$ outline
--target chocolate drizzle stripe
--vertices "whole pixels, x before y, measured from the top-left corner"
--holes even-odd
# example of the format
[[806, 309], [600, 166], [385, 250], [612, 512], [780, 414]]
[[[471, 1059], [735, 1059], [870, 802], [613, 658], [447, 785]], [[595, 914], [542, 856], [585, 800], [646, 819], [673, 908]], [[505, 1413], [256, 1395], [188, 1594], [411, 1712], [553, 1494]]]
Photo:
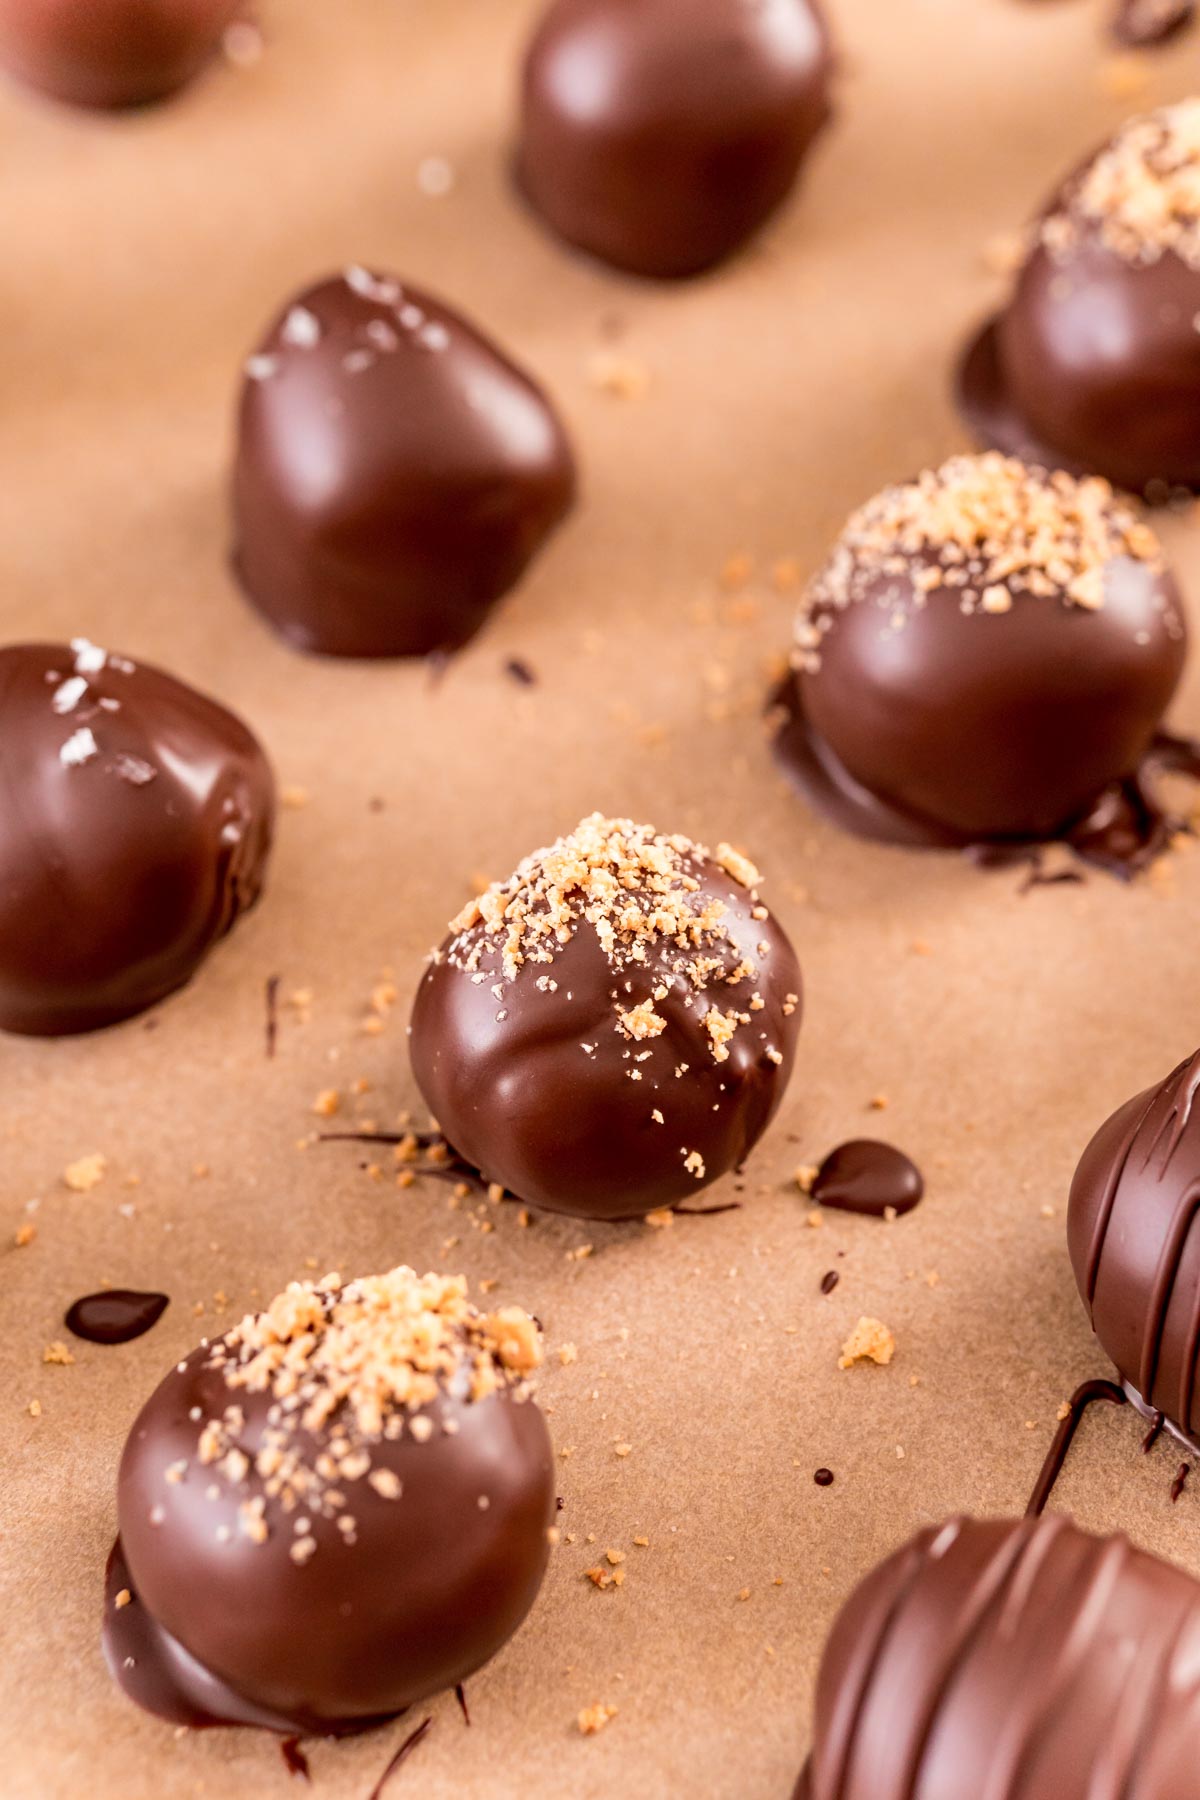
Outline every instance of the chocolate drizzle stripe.
[[1063, 1467], [1077, 1429], [1087, 1409], [1094, 1401], [1102, 1399], [1117, 1405], [1125, 1405], [1127, 1397], [1122, 1388], [1105, 1379], [1093, 1379], [1082, 1384], [1072, 1396], [1066, 1417], [1060, 1422], [1026, 1508], [1026, 1517], [1037, 1517], [1041, 1515]]
[[427, 1716], [407, 1737], [390, 1760], [372, 1791], [369, 1800], [381, 1800], [385, 1787], [391, 1778], [407, 1760], [430, 1730], [433, 1722], [432, 1716]]
[[[1163, 1180], [1189, 1122], [1197, 1093], [1200, 1089], [1200, 1050], [1181, 1063], [1168, 1080], [1174, 1083], [1174, 1090], [1168, 1112], [1147, 1151], [1143, 1166], [1147, 1168], [1169, 1125], [1170, 1137], [1157, 1178]], [[1181, 1087], [1185, 1089], [1184, 1104], [1180, 1105], [1179, 1095]]]
[[[1162, 1351], [1166, 1319], [1173, 1295], [1175, 1283], [1189, 1233], [1200, 1209], [1200, 1179], [1188, 1185], [1177, 1207], [1158, 1262], [1146, 1312], [1146, 1323], [1139, 1369], [1139, 1388], [1146, 1397], [1152, 1398]], [[1190, 1390], [1190, 1380], [1186, 1368], [1181, 1377], [1181, 1392]], [[1188, 1413], [1182, 1409], [1178, 1416], [1184, 1424], [1189, 1422]]]
[[1104, 1245], [1120, 1185], [1136, 1139], [1157, 1097], [1157, 1092], [1152, 1092], [1147, 1099], [1146, 1104], [1125, 1136], [1119, 1156], [1115, 1158], [1104, 1189], [1103, 1197], [1089, 1245], [1086, 1269], [1086, 1298], [1094, 1326], [1094, 1299]]

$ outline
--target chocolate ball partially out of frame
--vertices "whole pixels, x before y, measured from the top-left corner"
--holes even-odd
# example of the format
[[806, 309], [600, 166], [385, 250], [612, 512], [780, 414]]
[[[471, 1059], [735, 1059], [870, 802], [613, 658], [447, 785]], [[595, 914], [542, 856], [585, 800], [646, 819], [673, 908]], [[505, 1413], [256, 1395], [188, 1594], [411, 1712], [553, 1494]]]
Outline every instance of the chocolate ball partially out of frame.
[[0, 63], [25, 83], [55, 98], [87, 108], [120, 109], [163, 99], [190, 82], [213, 56], [228, 25], [245, 9], [245, 0], [0, 0]]
[[211, 949], [259, 898], [274, 828], [274, 781], [265, 753], [248, 728], [226, 708], [161, 670], [115, 655], [79, 638], [67, 644], [27, 644], [0, 648], [0, 929], [0, 1029], [44, 1037], [76, 1033], [108, 1025], [151, 1007], [190, 980]]
[[[482, 1317], [465, 1299], [465, 1281], [398, 1270], [353, 1282], [294, 1283], [265, 1310], [185, 1359], [154, 1392], [129, 1433], [118, 1481], [119, 1546], [129, 1578], [129, 1608], [109, 1609], [105, 1630], [111, 1668], [135, 1698], [170, 1717], [198, 1722], [270, 1723], [280, 1730], [344, 1732], [359, 1729], [470, 1676], [510, 1638], [534, 1602], [547, 1561], [555, 1506], [552, 1449], [544, 1421], [525, 1384], [541, 1353], [537, 1327], [516, 1307]], [[147, 1632], [151, 1668], [124, 1668], [122, 1633]]]
[[411, 1058], [420, 1090], [451, 1146], [490, 1181], [533, 1206], [595, 1219], [633, 1218], [688, 1199], [745, 1160], [777, 1110], [791, 1072], [800, 1020], [801, 976], [791, 944], [758, 897], [754, 867], [726, 844], [714, 857], [683, 836], [661, 836], [649, 826], [595, 815], [548, 849], [537, 852], [465, 909], [430, 962], [417, 992], [411, 1024]]
[[959, 375], [960, 406], [976, 437], [1001, 449], [1079, 472], [1096, 472], [1123, 486], [1163, 501], [1175, 487], [1200, 488], [1200, 224], [1200, 99], [1189, 99], [1127, 122], [1107, 145], [1066, 181], [1036, 224], [1010, 300], [970, 346]]
[[310, 653], [361, 658], [416, 656], [457, 649], [479, 630], [496, 601], [514, 585], [573, 503], [576, 471], [566, 433], [544, 392], [500, 350], [448, 305], [396, 278], [352, 267], [300, 294], [285, 307], [245, 366], [233, 490], [235, 570], [251, 603], [292, 646]]
[[1077, 1284], [1101, 1347], [1148, 1410], [1160, 1411], [1183, 1435], [1200, 1439], [1200, 1393], [1196, 1374], [1200, 1352], [1200, 1158], [1200, 1055], [1199, 1051], [1162, 1080], [1126, 1102], [1099, 1128], [1082, 1156], [1072, 1184], [1068, 1214], [1068, 1244]]
[[866, 1576], [839, 1613], [824, 1651], [817, 1682], [812, 1758], [795, 1791], [794, 1800], [952, 1800], [993, 1794], [997, 1800], [1094, 1800], [1100, 1793], [1137, 1800], [1194, 1800], [1197, 1788], [1195, 1752], [1200, 1723], [1200, 1585], [1189, 1574], [1114, 1537], [1091, 1536], [1061, 1515], [1021, 1520], [956, 1519], [923, 1530]]
[[703, 272], [739, 249], [788, 197], [812, 142], [829, 116], [830, 46], [817, 0], [557, 0], [543, 17], [526, 56], [516, 168], [518, 183], [533, 207], [563, 239], [619, 269], [651, 277], [678, 278]]
[[1042, 841], [1064, 834], [1089, 815], [1108, 788], [1136, 775], [1153, 742], [1183, 670], [1188, 638], [1180, 596], [1154, 533], [1099, 479], [1079, 481], [990, 454], [959, 458], [880, 494], [854, 514], [805, 599], [797, 629], [792, 696], [813, 754], [848, 801], [845, 812], [869, 835], [942, 845]]

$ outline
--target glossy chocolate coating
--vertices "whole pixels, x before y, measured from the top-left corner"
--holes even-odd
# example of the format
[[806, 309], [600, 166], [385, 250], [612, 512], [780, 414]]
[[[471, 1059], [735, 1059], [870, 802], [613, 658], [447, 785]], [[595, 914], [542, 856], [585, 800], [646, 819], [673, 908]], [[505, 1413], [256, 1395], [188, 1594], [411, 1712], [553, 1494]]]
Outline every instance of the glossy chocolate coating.
[[109, 656], [78, 639], [74, 645], [20, 645], [0, 649], [0, 981], [0, 1028], [35, 1035], [57, 1036], [107, 1025], [150, 1007], [189, 980], [212, 947], [259, 897], [273, 828], [274, 783], [265, 755], [245, 724], [221, 706], [159, 669]]
[[[1200, 338], [1193, 323], [1200, 310], [1200, 270], [1171, 250], [1139, 261], [1119, 253], [1104, 240], [1099, 221], [1081, 222], [1074, 242], [1053, 250], [1036, 236], [1007, 304], [970, 344], [958, 373], [959, 406], [978, 441], [1048, 466], [1101, 474], [1120, 486], [1164, 500], [1175, 487], [1200, 488]], [[1071, 175], [1046, 207], [1043, 219], [1066, 207], [1091, 163]]]
[[1194, 1229], [1200, 1205], [1200, 1051], [1162, 1081], [1125, 1103], [1102, 1125], [1083, 1154], [1070, 1189], [1068, 1243], [1076, 1280], [1100, 1345], [1137, 1396], [1188, 1436], [1200, 1436], [1200, 1394], [1197, 1390], [1197, 1360], [1200, 1355], [1200, 1235]]
[[[735, 984], [714, 983], [699, 993], [670, 976], [673, 939], [652, 946], [643, 964], [615, 973], [591, 924], [583, 921], [549, 966], [529, 960], [497, 999], [498, 958], [488, 951], [480, 984], [455, 964], [481, 938], [479, 924], [447, 940], [421, 980], [413, 1011], [410, 1044], [417, 1084], [442, 1131], [461, 1157], [518, 1199], [548, 1210], [609, 1221], [686, 1203], [703, 1187], [743, 1163], [773, 1117], [791, 1074], [800, 1022], [801, 975], [794, 951], [774, 918], [752, 918], [752, 895], [712, 861], [699, 857], [686, 860], [701, 885], [696, 899], [717, 898], [725, 905], [730, 942], [711, 951], [728, 970], [747, 957], [757, 972]], [[658, 1036], [633, 1043], [614, 1026], [614, 995], [625, 1008], [644, 1002], [661, 983], [670, 989], [656, 1006], [667, 1027]], [[726, 1061], [715, 1061], [703, 1025], [709, 1008], [747, 1007], [756, 992], [766, 1004], [732, 1035]], [[694, 1152], [703, 1166], [685, 1166]]]
[[685, 277], [712, 267], [738, 249], [787, 198], [812, 141], [829, 115], [830, 50], [826, 26], [814, 0], [555, 0], [535, 35], [525, 62], [517, 178], [530, 203], [564, 239], [620, 269], [652, 277]]
[[958, 1519], [923, 1531], [869, 1574], [843, 1607], [826, 1646], [817, 1683], [813, 1753], [794, 1800], [1099, 1800], [1189, 1800], [1197, 1794], [1196, 1747], [1200, 1730], [1200, 1586], [1188, 1574], [1132, 1547], [1123, 1537], [1092, 1537], [1058, 1514], [1024, 1521]]
[[0, 0], [0, 62], [21, 80], [58, 99], [81, 106], [107, 109], [124, 108], [164, 98], [190, 81], [212, 57], [226, 28], [244, 8], [245, 0]]
[[286, 306], [245, 368], [234, 480], [235, 567], [248, 597], [289, 643], [304, 651], [352, 657], [411, 656], [456, 649], [476, 633], [495, 602], [512, 587], [572, 503], [575, 487], [573, 458], [563, 427], [541, 389], [494, 345], [445, 304], [395, 279], [354, 268], [311, 287]]
[[[351, 1543], [329, 1518], [308, 1514], [317, 1549], [302, 1565], [291, 1559], [295, 1516], [268, 1500], [266, 1542], [256, 1544], [239, 1531], [239, 1505], [264, 1491], [255, 1471], [234, 1487], [197, 1460], [198, 1417], [208, 1419], [235, 1398], [246, 1414], [238, 1445], [253, 1459], [267, 1421], [270, 1393], [230, 1392], [202, 1346], [165, 1378], [135, 1421], [122, 1458], [118, 1488], [119, 1544], [110, 1573], [110, 1588], [126, 1573], [132, 1605], [106, 1614], [106, 1651], [114, 1675], [138, 1702], [178, 1722], [262, 1724], [277, 1730], [343, 1733], [365, 1727], [471, 1675], [509, 1639], [533, 1604], [545, 1569], [555, 1508], [552, 1448], [537, 1404], [504, 1390], [471, 1402], [454, 1379], [426, 1409], [436, 1428], [426, 1443], [406, 1434], [374, 1446], [372, 1469], [393, 1471], [402, 1483], [399, 1498], [384, 1498], [363, 1479], [343, 1484], [356, 1529]], [[167, 1480], [165, 1470], [180, 1461], [188, 1464], [180, 1480]], [[317, 1454], [328, 1434], [320, 1440], [297, 1434]]]

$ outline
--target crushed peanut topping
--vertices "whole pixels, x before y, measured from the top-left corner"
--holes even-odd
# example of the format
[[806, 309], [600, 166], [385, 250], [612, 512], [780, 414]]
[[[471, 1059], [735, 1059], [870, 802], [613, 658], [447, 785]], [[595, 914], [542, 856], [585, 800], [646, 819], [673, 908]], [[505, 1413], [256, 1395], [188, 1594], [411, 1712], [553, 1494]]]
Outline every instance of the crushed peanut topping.
[[[294, 1282], [261, 1313], [248, 1315], [211, 1346], [206, 1366], [221, 1370], [231, 1398], [220, 1417], [197, 1418], [197, 1461], [237, 1490], [253, 1478], [256, 1488], [239, 1506], [239, 1532], [260, 1545], [270, 1536], [269, 1500], [286, 1512], [304, 1509], [289, 1555], [300, 1565], [319, 1547], [307, 1528], [310, 1514], [336, 1520], [345, 1542], [353, 1544], [355, 1528], [347, 1488], [364, 1479], [382, 1499], [400, 1500], [402, 1485], [393, 1469], [372, 1466], [376, 1446], [404, 1435], [425, 1443], [439, 1426], [450, 1432], [455, 1420], [436, 1421], [425, 1409], [447, 1391], [460, 1401], [475, 1403], [503, 1390], [522, 1400], [528, 1394], [525, 1379], [541, 1362], [541, 1335], [534, 1321], [516, 1306], [481, 1315], [468, 1299], [466, 1278], [418, 1274], [404, 1265], [384, 1274], [345, 1283], [334, 1273], [314, 1282]], [[236, 1442], [247, 1424], [237, 1394], [270, 1394], [265, 1427], [249, 1454]], [[181, 1480], [186, 1463], [165, 1471], [168, 1480]]]
[[[819, 667], [821, 642], [841, 611], [862, 601], [880, 608], [889, 629], [902, 630], [935, 590], [950, 589], [963, 612], [1002, 616], [1022, 593], [1093, 611], [1104, 607], [1106, 566], [1124, 557], [1162, 569], [1162, 551], [1155, 534], [1101, 477], [1077, 479], [1061, 471], [1052, 473], [991, 451], [977, 456], [959, 455], [909, 482], [884, 489], [851, 516], [830, 558], [807, 591], [797, 623], [794, 664], [810, 672]], [[1164, 595], [1164, 623], [1174, 635], [1183, 627]]]
[[[527, 964], [549, 965], [584, 925], [590, 927], [613, 972], [614, 1029], [634, 1043], [657, 1039], [669, 1026], [658, 1005], [674, 992], [688, 1005], [703, 1008], [714, 1061], [728, 1058], [728, 1040], [750, 1014], [703, 1004], [714, 985], [737, 986], [759, 975], [760, 969], [739, 940], [732, 908], [713, 891], [713, 862], [731, 881], [749, 891], [754, 918], [767, 918], [754, 889], [760, 875], [748, 858], [724, 843], [713, 860], [705, 848], [680, 835], [662, 836], [653, 827], [597, 814], [588, 817], [571, 833], [525, 859], [507, 881], [494, 883], [467, 904], [451, 924], [452, 940], [439, 955], [478, 984], [487, 981], [497, 1002]], [[650, 994], [634, 994], [632, 976], [640, 970], [651, 986]], [[534, 985], [548, 996], [557, 991], [558, 982], [540, 974]], [[761, 957], [769, 953], [769, 946], [757, 932], [753, 946]]]
[[847, 1369], [857, 1361], [868, 1360], [880, 1365], [889, 1364], [895, 1352], [895, 1339], [890, 1329], [878, 1319], [861, 1317], [845, 1341], [838, 1362], [839, 1369]]
[[1131, 264], [1151, 264], [1171, 251], [1194, 269], [1200, 269], [1200, 98], [1191, 98], [1129, 120], [1064, 193], [1059, 205], [1042, 221], [1040, 239], [1054, 257], [1069, 254], [1084, 233], [1096, 233], [1106, 247]]
[[94, 1153], [77, 1159], [63, 1170], [63, 1182], [72, 1191], [81, 1193], [90, 1191], [104, 1180], [107, 1169], [107, 1161], [103, 1153]]

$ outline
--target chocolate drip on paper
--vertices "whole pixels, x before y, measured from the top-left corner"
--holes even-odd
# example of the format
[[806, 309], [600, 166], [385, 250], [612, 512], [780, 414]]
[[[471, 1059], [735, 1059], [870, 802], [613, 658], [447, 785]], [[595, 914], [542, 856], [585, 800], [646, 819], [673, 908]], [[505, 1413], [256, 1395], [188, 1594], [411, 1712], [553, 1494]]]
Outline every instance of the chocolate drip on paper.
[[1120, 1406], [1126, 1403], [1126, 1395], [1122, 1388], [1105, 1379], [1093, 1379], [1081, 1385], [1072, 1396], [1066, 1416], [1061, 1420], [1036, 1482], [1026, 1510], [1026, 1517], [1037, 1517], [1042, 1514], [1064, 1465], [1076, 1432], [1089, 1406], [1097, 1400], [1104, 1400]]

